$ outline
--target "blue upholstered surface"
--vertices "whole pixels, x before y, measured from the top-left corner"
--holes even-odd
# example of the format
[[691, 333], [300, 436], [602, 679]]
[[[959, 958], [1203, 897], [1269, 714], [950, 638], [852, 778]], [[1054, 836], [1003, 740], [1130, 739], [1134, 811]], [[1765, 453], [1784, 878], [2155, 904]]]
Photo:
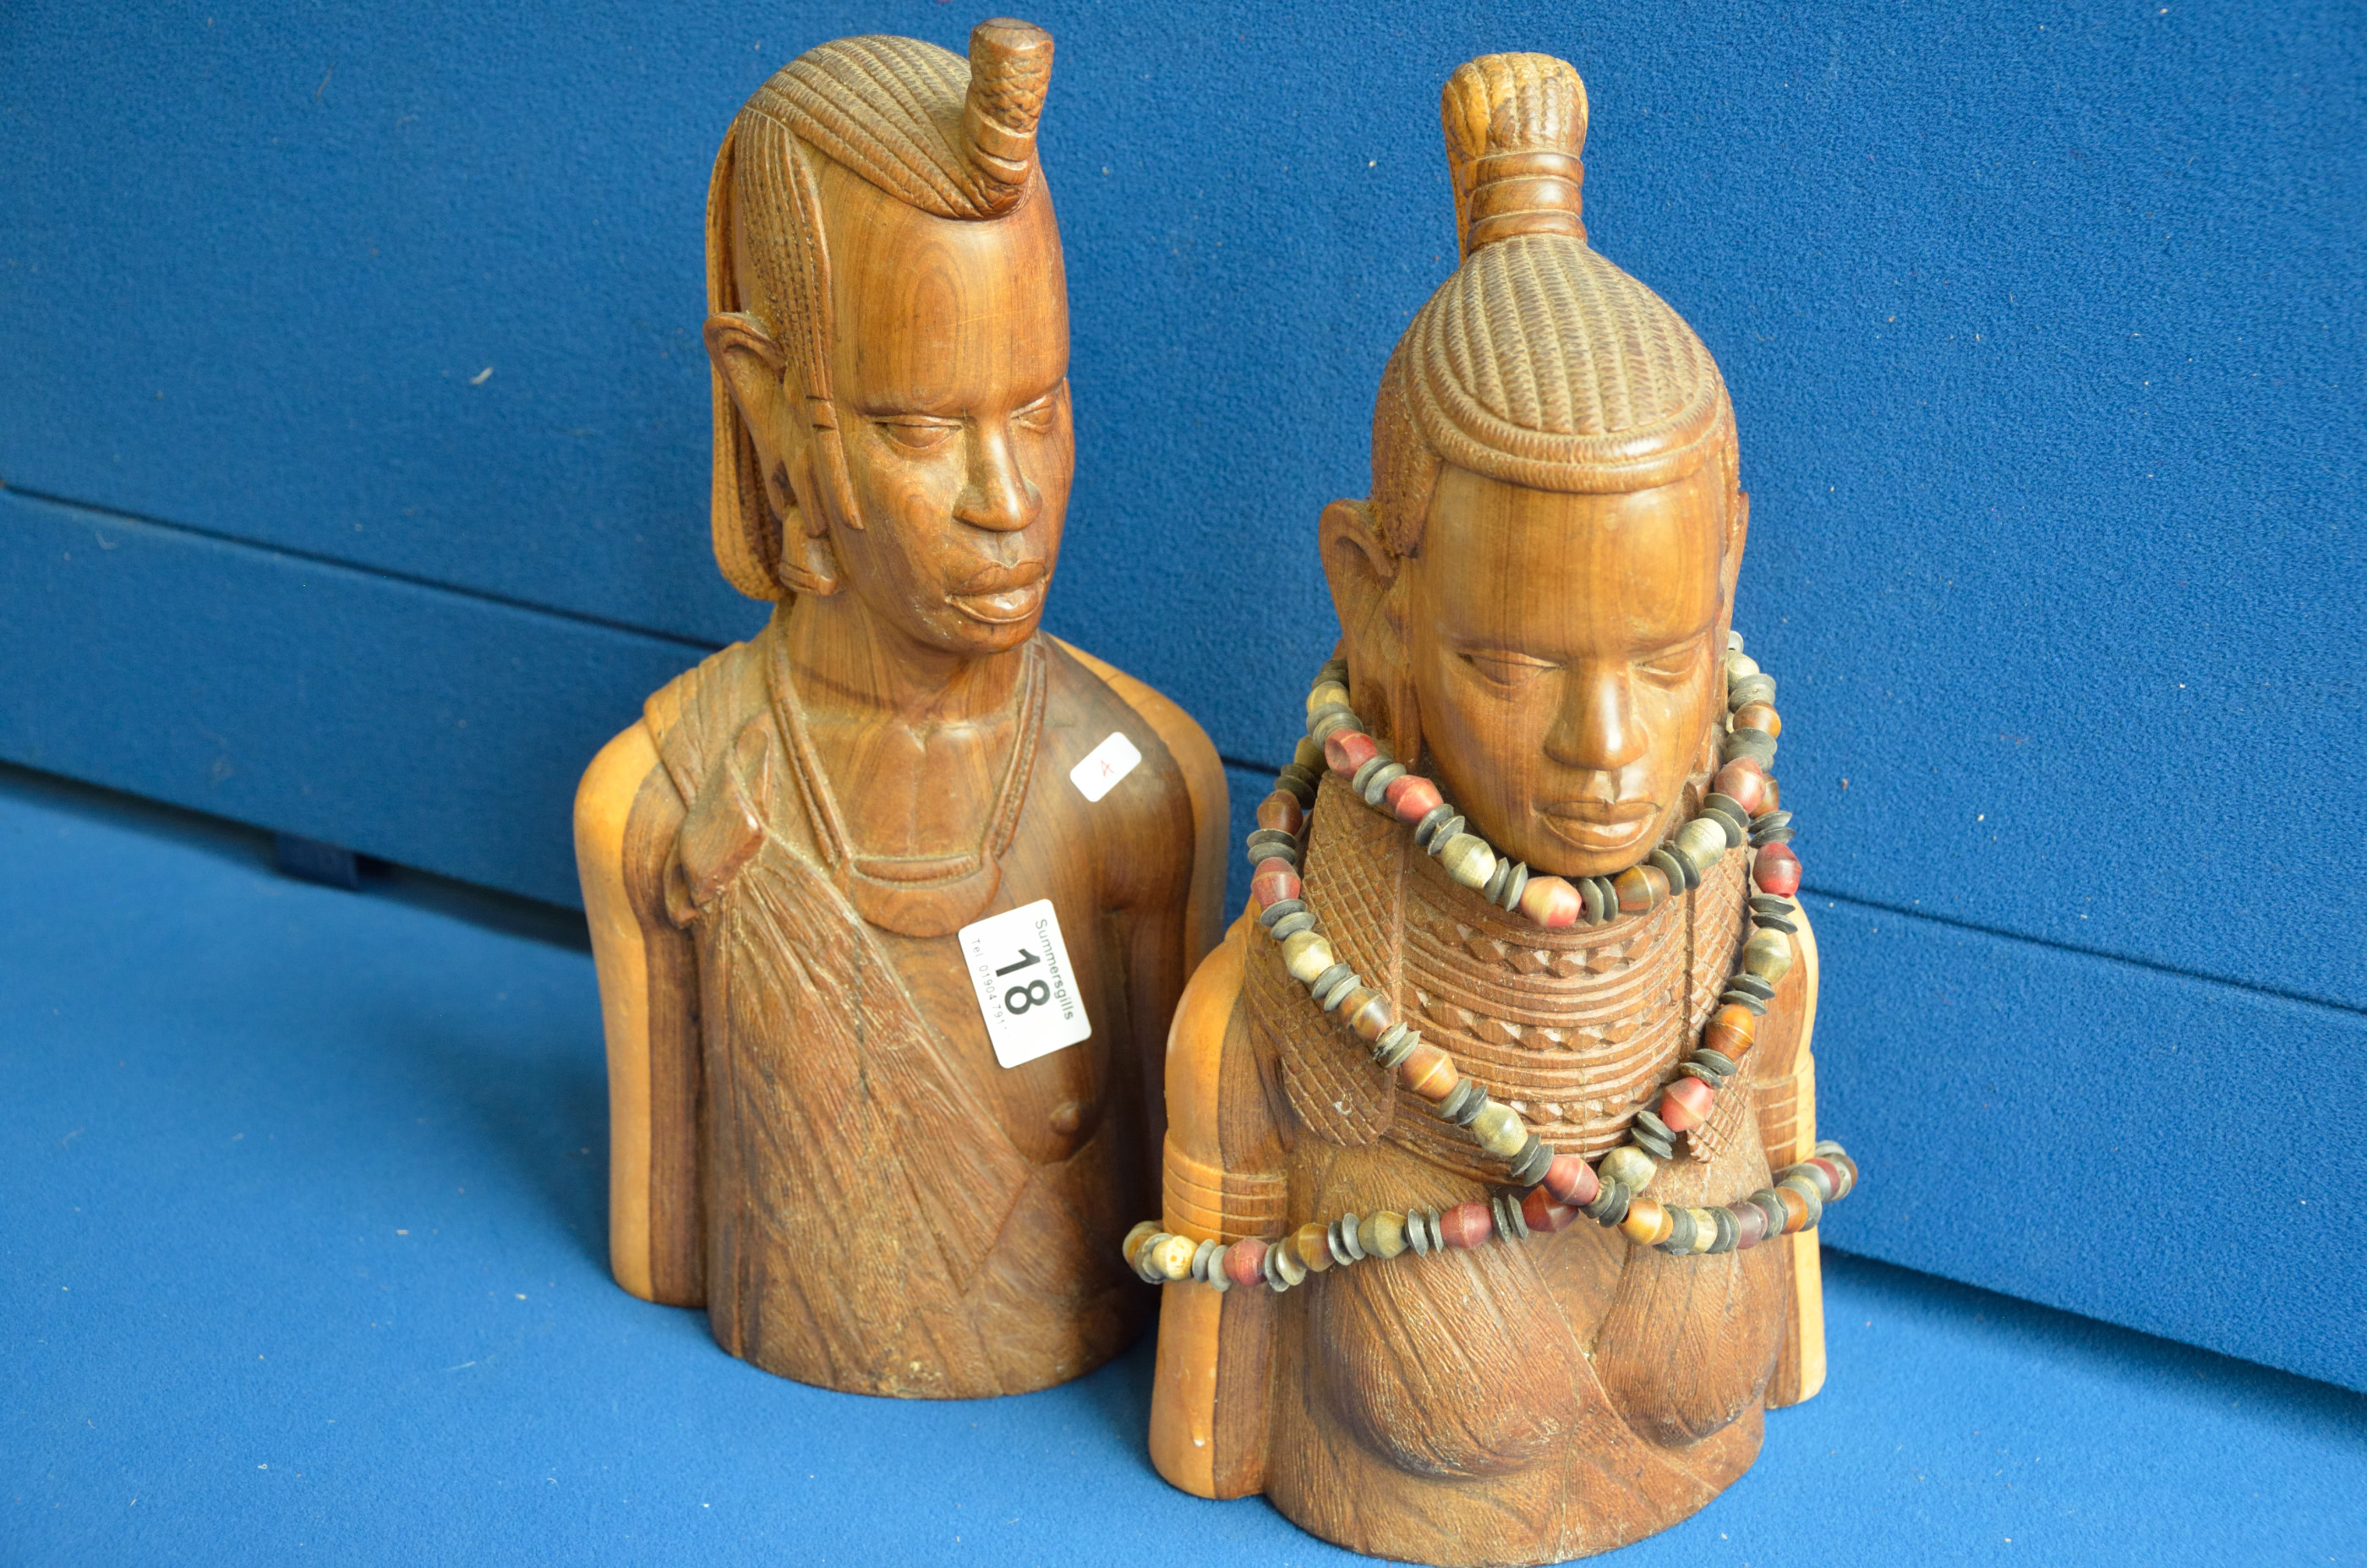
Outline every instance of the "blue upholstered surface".
[[[0, 1188], [9, 1202], [0, 1248], [0, 1561], [35, 1564], [191, 1562], [1347, 1562], [1256, 1501], [1206, 1505], [1167, 1489], [1144, 1456], [1149, 1345], [1076, 1385], [1015, 1400], [928, 1405], [822, 1393], [757, 1373], [712, 1347], [700, 1314], [636, 1303], [607, 1281], [603, 1256], [604, 1094], [588, 960], [561, 916], [411, 880], [352, 896], [274, 875], [261, 837], [0, 772]], [[1632, 1563], [2356, 1563], [2367, 1549], [2367, 1398], [1883, 1266], [1828, 1254], [1832, 1378], [1818, 1400], [1772, 1417], [1759, 1465], [1696, 1518], [1615, 1560]], [[1851, 1203], [1885, 1201], [1879, 1172]]]
[[[2367, 1043], [2367, 841], [2340, 813], [2367, 763], [2356, 655], [2367, 179], [2367, 39], [2356, 7], [2261, 6], [1448, 6], [1387, 3], [1314, 9], [1048, 6], [1060, 52], [1043, 152], [1063, 219], [1073, 300], [1080, 473], [1051, 625], [1183, 699], [1235, 759], [1279, 761], [1302, 680], [1333, 634], [1310, 543], [1318, 507], [1362, 488], [1370, 392], [1390, 343], [1449, 264], [1434, 95], [1454, 63], [1487, 49], [1546, 48], [1578, 62], [1593, 97], [1586, 202], [1594, 242], [1685, 312], [1724, 364], [1739, 411], [1754, 527], [1738, 623], [1784, 683], [1784, 772], [1829, 959], [1821, 1049], [1826, 1126], [1888, 1176], [1835, 1224], [1863, 1251], [2367, 1387], [2367, 1264], [2329, 1238], [2367, 1233], [2355, 1067]], [[757, 622], [707, 563], [699, 220], [708, 158], [735, 105], [765, 72], [822, 37], [888, 28], [957, 44], [973, 13], [926, 4], [586, 5], [530, 14], [453, 4], [79, 6], [25, 0], [0, 43], [0, 756], [561, 902], [573, 897], [565, 807], [580, 764], [665, 674]]]

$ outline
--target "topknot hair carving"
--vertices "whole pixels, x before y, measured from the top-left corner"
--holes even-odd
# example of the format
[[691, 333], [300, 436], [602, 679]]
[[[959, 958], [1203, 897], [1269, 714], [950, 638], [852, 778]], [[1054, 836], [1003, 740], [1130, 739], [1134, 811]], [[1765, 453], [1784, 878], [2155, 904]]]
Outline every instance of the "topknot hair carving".
[[[829, 258], [814, 158], [827, 158], [910, 207], [938, 218], [985, 221], [1016, 210], [1038, 179], [1035, 140], [1052, 71], [1053, 41], [1048, 31], [1025, 22], [998, 17], [973, 28], [968, 62], [934, 43], [891, 36], [865, 36], [826, 42], [794, 60], [761, 85], [742, 107], [719, 154], [709, 191], [707, 242], [709, 312], [744, 311], [758, 318], [784, 352], [791, 388], [804, 397], [825, 467], [841, 463], [831, 388], [832, 330]], [[712, 522], [718, 562], [732, 585], [752, 597], [778, 600], [789, 592], [779, 580], [780, 534], [750, 441], [719, 371], [713, 387], [715, 445]], [[734, 276], [732, 238], [735, 223], [746, 233], [753, 276]]]
[[1582, 81], [1570, 64], [1549, 55], [1523, 53], [1483, 56], [1458, 67], [1442, 94], [1442, 119], [1455, 197], [1459, 250], [1465, 257], [1494, 241], [1523, 233], [1558, 233], [1584, 242], [1587, 234], [1580, 218], [1583, 146], [1588, 124], [1588, 104]]
[[1464, 261], [1409, 325], [1384, 375], [1374, 417], [1374, 500], [1387, 541], [1400, 554], [1417, 554], [1431, 494], [1443, 462], [1525, 488], [1577, 492], [1632, 491], [1679, 480], [1734, 439], [1731, 412], [1723, 380], [1706, 347], [1666, 301], [1590, 247], [1579, 203], [1588, 101], [1576, 70], [1550, 55], [1483, 56], [1458, 68], [1443, 92], [1442, 117]]

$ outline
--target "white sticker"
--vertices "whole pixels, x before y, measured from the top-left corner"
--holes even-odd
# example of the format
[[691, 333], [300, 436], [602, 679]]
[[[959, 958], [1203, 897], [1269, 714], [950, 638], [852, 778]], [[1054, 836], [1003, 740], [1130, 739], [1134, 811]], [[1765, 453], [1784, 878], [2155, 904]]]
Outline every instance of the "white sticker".
[[1089, 802], [1098, 802], [1141, 761], [1141, 753], [1122, 732], [1113, 732], [1070, 772], [1070, 777]]
[[958, 936], [997, 1061], [1008, 1069], [1087, 1039], [1092, 1031], [1074, 980], [1053, 906], [1048, 898], [962, 927]]

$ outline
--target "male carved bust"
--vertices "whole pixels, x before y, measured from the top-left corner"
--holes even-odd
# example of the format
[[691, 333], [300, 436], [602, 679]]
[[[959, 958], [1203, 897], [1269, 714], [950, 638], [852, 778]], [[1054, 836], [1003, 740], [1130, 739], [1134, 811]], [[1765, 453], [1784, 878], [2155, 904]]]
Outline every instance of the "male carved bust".
[[[1033, 145], [1053, 58], [1050, 37], [1025, 23], [994, 19], [974, 30], [968, 62], [915, 39], [860, 37], [821, 46], [776, 73], [742, 109], [719, 156], [708, 199], [707, 340], [715, 371], [714, 552], [733, 585], [777, 606], [766, 628], [667, 685], [590, 766], [576, 802], [577, 846], [606, 1021], [612, 1111], [611, 1266], [623, 1287], [655, 1302], [706, 1306], [720, 1344], [773, 1372], [842, 1390], [933, 1398], [1020, 1393], [1082, 1374], [1127, 1344], [1147, 1307], [1116, 1255], [1152, 1165], [1164, 1029], [1189, 968], [1214, 938], [1226, 815], [1222, 770], [1198, 727], [1158, 694], [1036, 629], [1060, 542], [1073, 460], [1061, 244]], [[1008, 1069], [997, 1065], [956, 933], [974, 920], [1046, 898], [1055, 908], [1091, 1037]], [[1093, 800], [1070, 772], [1115, 733], [1142, 760]]]
[[[1478, 1247], [1345, 1266], [1307, 1222], [1448, 1210], [1535, 1180], [1543, 1154], [1495, 1158], [1375, 1062], [1361, 1042], [1285, 971], [1285, 949], [1245, 915], [1186, 990], [1169, 1054], [1164, 1230], [1190, 1243], [1269, 1237], [1287, 1292], [1172, 1284], [1164, 1292], [1150, 1450], [1172, 1483], [1209, 1497], [1263, 1492], [1303, 1528], [1360, 1551], [1426, 1563], [1537, 1563], [1607, 1550], [1693, 1513], [1751, 1462], [1766, 1407], [1808, 1397], [1823, 1376], [1814, 1235], [1704, 1256], [1673, 1256], [1589, 1223]], [[1730, 401], [1709, 352], [1669, 306], [1589, 246], [1579, 211], [1585, 91], [1569, 65], [1541, 55], [1477, 59], [1454, 73], [1443, 107], [1463, 262], [1410, 324], [1384, 374], [1374, 421], [1372, 499], [1333, 503], [1319, 529], [1355, 716], [1507, 858], [1569, 879], [1613, 876], [1642, 863], [1701, 809], [1727, 738], [1725, 658], [1747, 522]], [[1342, 966], [1422, 1034], [1558, 1156], [1591, 1161], [1620, 1144], [1709, 1022], [1748, 937], [1743, 855], [1725, 854], [1685, 886], [1649, 868], [1635, 904], [1547, 930], [1459, 880], [1336, 771], [1322, 779], [1303, 862], [1304, 900]], [[1657, 1205], [1729, 1204], [1810, 1153], [1814, 941], [1801, 919], [1746, 1062], [1651, 1185]]]

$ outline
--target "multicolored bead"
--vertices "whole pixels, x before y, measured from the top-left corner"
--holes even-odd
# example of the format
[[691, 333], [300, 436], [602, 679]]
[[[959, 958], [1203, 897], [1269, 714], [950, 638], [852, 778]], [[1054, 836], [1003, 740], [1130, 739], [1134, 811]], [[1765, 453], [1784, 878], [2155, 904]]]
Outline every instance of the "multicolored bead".
[[1333, 731], [1322, 743], [1325, 761], [1331, 771], [1345, 777], [1352, 776], [1357, 768], [1379, 755], [1379, 744], [1374, 738], [1359, 730], [1343, 728]]
[[1435, 783], [1417, 775], [1409, 773], [1389, 784], [1384, 793], [1383, 803], [1398, 819], [1410, 825], [1420, 822], [1423, 817], [1444, 805], [1443, 795]]
[[1601, 1181], [1595, 1170], [1581, 1158], [1572, 1155], [1557, 1155], [1548, 1166], [1541, 1184], [1557, 1201], [1582, 1209], [1594, 1201], [1601, 1189]]
[[1261, 863], [1251, 883], [1251, 894], [1262, 908], [1281, 901], [1298, 897], [1302, 890], [1301, 881], [1291, 863], [1277, 858], [1270, 858]]
[[1398, 1070], [1399, 1080], [1405, 1088], [1418, 1096], [1433, 1103], [1443, 1100], [1453, 1091], [1460, 1078], [1449, 1055], [1438, 1047], [1425, 1043], [1415, 1047], [1399, 1065]]
[[1369, 1256], [1381, 1258], [1395, 1258], [1407, 1249], [1406, 1215], [1398, 1213], [1384, 1211], [1362, 1218], [1358, 1229], [1358, 1245]]
[[1614, 880], [1620, 913], [1635, 914], [1647, 912], [1667, 899], [1672, 890], [1667, 874], [1657, 865], [1639, 864], [1621, 873]]
[[1365, 988], [1360, 992], [1352, 992], [1338, 1010], [1352, 1032], [1368, 1044], [1375, 1043], [1395, 1020], [1393, 1010], [1386, 997]]
[[1579, 1207], [1557, 1201], [1545, 1186], [1539, 1186], [1529, 1190], [1520, 1201], [1523, 1220], [1532, 1230], [1551, 1234], [1565, 1228], [1579, 1217]]
[[1754, 859], [1753, 882], [1763, 893], [1789, 898], [1798, 890], [1801, 879], [1801, 863], [1797, 856], [1784, 844], [1769, 844], [1758, 849]]
[[1755, 1035], [1755, 1016], [1747, 1009], [1732, 1003], [1720, 1007], [1704, 1030], [1701, 1044], [1705, 1048], [1715, 1050], [1730, 1059], [1738, 1060], [1751, 1049]]
[[1636, 1197], [1629, 1204], [1625, 1216], [1618, 1227], [1630, 1240], [1641, 1246], [1655, 1246], [1670, 1238], [1673, 1227], [1670, 1213], [1659, 1201], [1647, 1197]]
[[1777, 712], [1767, 701], [1749, 702], [1733, 711], [1730, 726], [1735, 729], [1756, 729], [1773, 737], [1780, 737], [1783, 724]]
[[1678, 1078], [1663, 1094], [1658, 1111], [1660, 1121], [1673, 1132], [1685, 1132], [1707, 1121], [1714, 1107], [1715, 1093], [1699, 1078], [1689, 1076]]
[[1458, 1204], [1441, 1213], [1437, 1221], [1438, 1233], [1446, 1245], [1461, 1249], [1475, 1248], [1488, 1240], [1493, 1232], [1493, 1223], [1489, 1203], [1475, 1201]]
[[1221, 1267], [1223, 1274], [1236, 1285], [1251, 1286], [1263, 1281], [1267, 1242], [1257, 1238], [1244, 1238], [1236, 1242], [1226, 1250]]
[[1618, 1181], [1636, 1192], [1641, 1192], [1648, 1187], [1657, 1173], [1657, 1163], [1639, 1148], [1630, 1144], [1621, 1145], [1603, 1156], [1599, 1165], [1597, 1173], [1600, 1180]]
[[1297, 1258], [1309, 1272], [1319, 1273], [1331, 1268], [1334, 1260], [1326, 1226], [1317, 1222], [1309, 1222], [1299, 1226], [1290, 1236], [1290, 1246]]
[[1579, 890], [1564, 878], [1552, 875], [1533, 875], [1521, 892], [1518, 901], [1519, 911], [1535, 925], [1545, 929], [1562, 929], [1575, 924], [1583, 911], [1583, 904]]
[[1767, 776], [1755, 761], [1743, 758], [1738, 758], [1725, 764], [1716, 774], [1712, 784], [1713, 790], [1736, 801], [1747, 813], [1754, 815], [1760, 811], [1765, 796]]

